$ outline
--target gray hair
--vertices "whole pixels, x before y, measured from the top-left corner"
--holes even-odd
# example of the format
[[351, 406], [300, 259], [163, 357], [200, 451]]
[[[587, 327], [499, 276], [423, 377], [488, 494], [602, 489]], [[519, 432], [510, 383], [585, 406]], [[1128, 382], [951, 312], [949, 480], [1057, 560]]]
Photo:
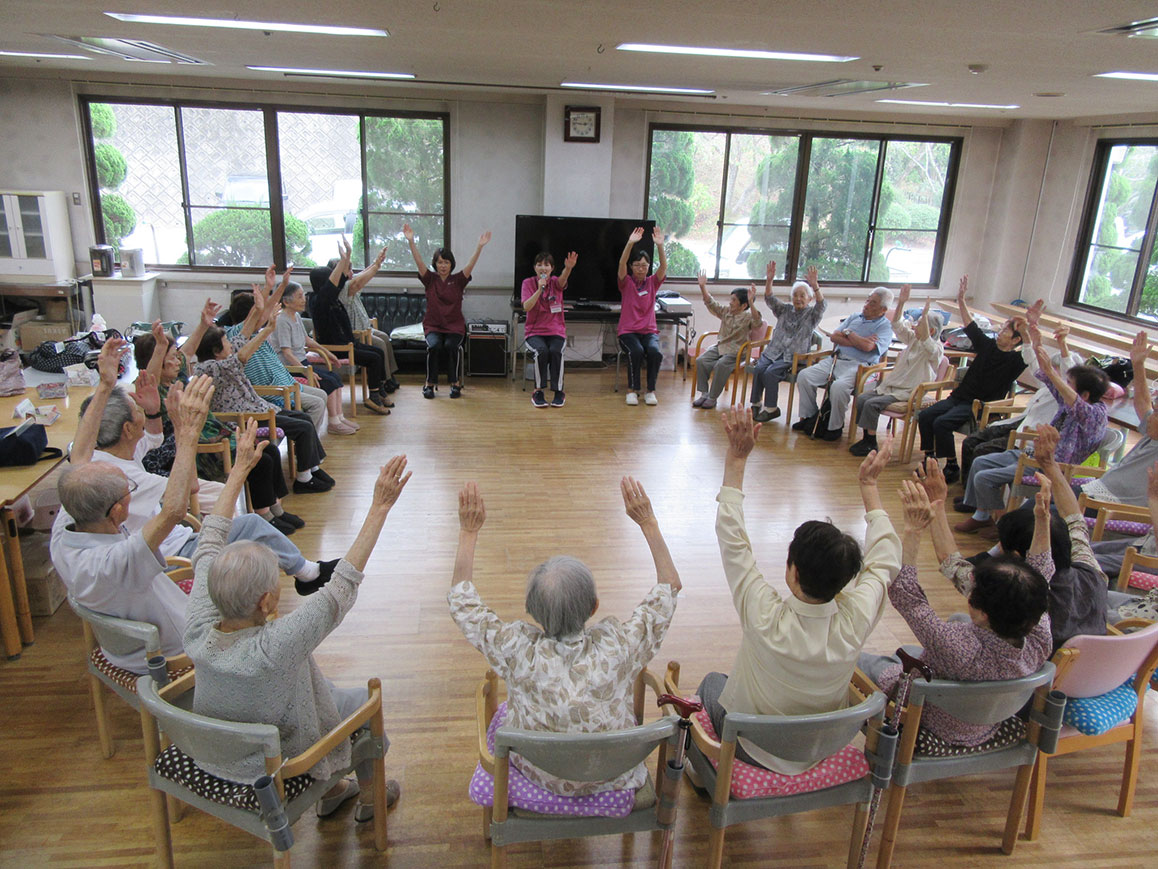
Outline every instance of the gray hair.
[[284, 303], [284, 301], [294, 297], [298, 293], [303, 291], [303, 285], [296, 281], [288, 281], [281, 297]]
[[[124, 425], [133, 420], [136, 404], [121, 387], [117, 386], [110, 392], [98, 430], [96, 448], [103, 449], [114, 445], [122, 439]], [[92, 395], [85, 398], [80, 407], [80, 417], [83, 417], [92, 400]]]
[[244, 619], [254, 612], [260, 599], [265, 593], [275, 591], [279, 582], [279, 568], [276, 555], [265, 545], [252, 541], [237, 541], [224, 547], [210, 567], [208, 575], [208, 591], [211, 599], [224, 619]]
[[893, 292], [887, 288], [878, 286], [872, 292], [868, 298], [876, 297], [879, 303], [886, 309], [891, 307], [894, 297]]
[[935, 340], [939, 339], [941, 331], [944, 327], [944, 322], [942, 314], [938, 311], [930, 311], [927, 316], [928, 326], [930, 337]]
[[579, 633], [594, 610], [598, 601], [593, 577], [588, 567], [578, 559], [568, 556], [554, 556], [532, 570], [527, 580], [526, 610], [542, 627], [548, 636], [558, 639]]
[[121, 470], [106, 462], [90, 462], [85, 465], [67, 467], [58, 479], [57, 487], [62, 507], [71, 516], [78, 527], [87, 526], [101, 521], [106, 518], [112, 506], [125, 497], [127, 490], [127, 479]]
[[813, 294], [811, 286], [805, 281], [797, 280], [792, 286], [789, 295], [794, 294], [797, 288], [801, 288], [805, 290], [807, 297], [811, 298]]

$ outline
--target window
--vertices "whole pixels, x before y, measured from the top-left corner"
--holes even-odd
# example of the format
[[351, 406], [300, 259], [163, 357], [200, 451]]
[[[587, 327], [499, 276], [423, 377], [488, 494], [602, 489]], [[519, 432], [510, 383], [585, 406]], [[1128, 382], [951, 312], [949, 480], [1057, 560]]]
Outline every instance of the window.
[[372, 260], [380, 246], [391, 241], [383, 271], [409, 271], [410, 259], [402, 239], [401, 224], [411, 222], [424, 248], [448, 245], [447, 116], [440, 114], [386, 114], [162, 101], [130, 103], [82, 97], [82, 110], [88, 124], [89, 158], [98, 239], [116, 248], [141, 247], [150, 266], [206, 268], [264, 268], [270, 263], [311, 267], [336, 256], [342, 234], [353, 244], [355, 262]]
[[904, 283], [931, 285], [938, 281], [961, 139], [935, 139], [658, 126], [652, 126], [646, 211], [668, 234], [669, 275], [690, 278], [703, 269], [711, 279], [763, 280], [769, 262], [777, 262], [777, 278], [791, 281], [815, 264], [823, 281], [857, 284]]
[[1158, 219], [1158, 140], [1103, 141], [1097, 147], [1089, 193], [1067, 299], [1069, 304], [1084, 306], [1103, 312], [1141, 319], [1151, 323], [1158, 321], [1158, 247], [1155, 242]]

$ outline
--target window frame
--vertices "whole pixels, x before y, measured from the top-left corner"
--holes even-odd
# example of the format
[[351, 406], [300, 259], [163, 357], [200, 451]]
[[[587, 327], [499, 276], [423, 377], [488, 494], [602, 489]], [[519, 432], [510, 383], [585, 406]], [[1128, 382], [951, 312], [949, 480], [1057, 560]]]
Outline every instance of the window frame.
[[1158, 148], [1158, 137], [1125, 137], [1101, 139], [1097, 141], [1091, 167], [1084, 207], [1075, 246], [1070, 275], [1066, 290], [1064, 306], [1137, 325], [1153, 328], [1157, 320], [1139, 317], [1137, 313], [1146, 276], [1158, 237], [1158, 182], [1152, 197], [1142, 245], [1140, 249], [1125, 313], [1120, 313], [1079, 301], [1087, 261], [1091, 247], [1094, 243], [1093, 232], [1098, 220], [1100, 195], [1109, 167], [1109, 156], [1114, 147], [1140, 145]]
[[[96, 170], [95, 140], [92, 134], [90, 105], [94, 104], [163, 106], [172, 109], [182, 198], [181, 206], [188, 256], [193, 259], [193, 209], [198, 207], [189, 202], [189, 173], [181, 109], [224, 109], [262, 112], [272, 247], [275, 267], [280, 271], [286, 267], [285, 216], [282, 188], [278, 113], [347, 115], [357, 118], [359, 133], [359, 168], [363, 191], [358, 209], [364, 226], [368, 228], [370, 211], [365, 193], [367, 188], [366, 119], [379, 117], [438, 120], [442, 122], [444, 247], [451, 247], [451, 191], [450, 112], [403, 110], [373, 110], [265, 102], [260, 103], [144, 97], [104, 96], [84, 93], [78, 97], [84, 143], [85, 164], [96, 244], [106, 243], [99, 183]], [[262, 267], [148, 263], [153, 267], [169, 272], [210, 273], [264, 273]], [[369, 233], [363, 232], [363, 262], [371, 262]], [[400, 277], [414, 274], [412, 270], [383, 270], [378, 275]], [[228, 206], [235, 210], [267, 210], [259, 206]]]
[[[718, 191], [719, 205], [716, 227], [717, 262], [713, 264], [712, 273], [717, 275], [724, 228], [735, 224], [723, 222], [727, 207], [726, 192], [732, 134], [798, 137], [796, 172], [784, 278], [774, 280], [776, 285], [790, 285], [801, 278], [798, 270], [812, 141], [816, 138], [836, 138], [880, 142], [928, 142], [950, 144], [950, 150], [929, 282], [911, 284], [914, 288], [925, 289], [937, 288], [940, 284], [964, 141], [964, 136], [945, 136], [856, 132], [840, 130], [688, 124], [651, 122], [648, 130], [642, 217], [648, 219], [654, 133], [658, 131], [705, 133], [721, 133], [726, 135], [721, 183]], [[866, 287], [876, 286], [901, 287], [903, 282], [874, 282], [868, 280], [867, 273], [871, 266], [872, 247], [877, 229], [879, 198], [887, 157], [887, 147], [879, 148], [860, 281], [824, 280], [825, 286]], [[694, 283], [695, 278], [669, 277], [669, 281]]]

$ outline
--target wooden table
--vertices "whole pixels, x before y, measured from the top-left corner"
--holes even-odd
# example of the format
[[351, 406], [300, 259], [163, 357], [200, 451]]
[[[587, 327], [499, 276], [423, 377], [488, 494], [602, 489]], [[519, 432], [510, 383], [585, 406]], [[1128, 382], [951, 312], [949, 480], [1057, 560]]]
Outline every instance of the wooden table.
[[[32, 644], [34, 636], [17, 527], [12, 505], [54, 471], [65, 459], [45, 459], [32, 466], [0, 468], [0, 522], [7, 558], [0, 558], [0, 631], [5, 653], [10, 660], [19, 657], [23, 645]], [[0, 426], [17, 425], [18, 421], [13, 416], [14, 409], [26, 397], [38, 406], [55, 404], [62, 416], [46, 429], [49, 446], [60, 448], [65, 454], [77, 431], [80, 403], [94, 391], [90, 387], [70, 388], [68, 397], [61, 399], [38, 399], [35, 388], [26, 389], [25, 394], [0, 398]]]

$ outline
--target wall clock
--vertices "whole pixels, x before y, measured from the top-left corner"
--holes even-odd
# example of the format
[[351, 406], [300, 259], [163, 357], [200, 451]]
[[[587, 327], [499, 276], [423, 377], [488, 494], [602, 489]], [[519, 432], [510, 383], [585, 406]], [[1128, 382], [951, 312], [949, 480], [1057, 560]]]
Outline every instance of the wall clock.
[[564, 120], [564, 142], [583, 142], [598, 143], [600, 139], [601, 107], [566, 106]]

